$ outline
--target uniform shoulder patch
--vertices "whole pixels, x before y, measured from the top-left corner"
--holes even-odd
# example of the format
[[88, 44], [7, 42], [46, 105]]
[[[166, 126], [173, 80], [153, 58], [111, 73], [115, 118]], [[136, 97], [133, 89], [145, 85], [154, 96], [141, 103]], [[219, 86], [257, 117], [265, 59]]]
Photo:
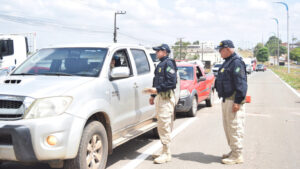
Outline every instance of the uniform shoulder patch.
[[237, 67], [235, 70], [236, 73], [239, 73], [241, 69], [240, 67]]
[[172, 74], [176, 73], [175, 72], [174, 68], [173, 70], [169, 65], [166, 70], [166, 71], [171, 73]]

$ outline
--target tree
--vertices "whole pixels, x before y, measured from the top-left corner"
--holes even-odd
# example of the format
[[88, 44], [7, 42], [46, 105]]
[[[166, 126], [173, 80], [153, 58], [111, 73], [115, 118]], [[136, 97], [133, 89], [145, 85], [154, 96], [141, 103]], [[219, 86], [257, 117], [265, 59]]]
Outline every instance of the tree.
[[200, 43], [198, 40], [196, 41], [195, 42], [194, 40], [193, 45], [199, 45]]
[[255, 46], [254, 51], [254, 57], [257, 57], [258, 50], [262, 48], [263, 48], [263, 44], [261, 43], [259, 43]]
[[280, 55], [285, 54], [287, 54], [287, 47], [283, 46], [280, 46], [280, 50], [278, 51], [280, 51]]
[[[265, 45], [269, 50], [270, 55], [275, 56], [277, 56], [278, 48], [278, 41], [280, 45], [283, 42], [275, 36], [271, 36]], [[282, 51], [280, 46], [280, 56], [281, 54], [285, 54], [288, 52], [284, 50], [283, 49]]]
[[180, 41], [176, 41], [178, 42], [175, 42], [175, 45], [171, 48], [173, 48], [173, 54], [175, 59], [180, 59], [185, 59], [185, 58], [187, 54], [186, 49], [187, 51], [187, 46], [191, 45], [191, 43], [190, 42], [186, 42], [182, 41], [181, 44], [181, 58], [180, 57]]
[[257, 56], [256, 57], [258, 61], [263, 62], [270, 60], [269, 59], [269, 52], [268, 48], [264, 47], [260, 49], [259, 49], [257, 53]]
[[291, 61], [292, 60], [299, 62], [300, 62], [300, 47], [293, 49], [290, 54]]
[[200, 58], [199, 54], [195, 54], [193, 57], [193, 60], [198, 60]]

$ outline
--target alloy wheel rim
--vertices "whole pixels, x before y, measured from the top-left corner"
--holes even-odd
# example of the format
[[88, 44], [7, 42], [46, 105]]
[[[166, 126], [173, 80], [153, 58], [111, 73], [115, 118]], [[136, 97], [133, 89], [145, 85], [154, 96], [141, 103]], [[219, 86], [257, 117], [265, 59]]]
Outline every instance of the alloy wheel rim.
[[102, 155], [102, 141], [100, 136], [96, 134], [94, 135], [93, 135], [89, 142], [87, 146], [87, 154], [86, 158], [87, 166], [89, 169], [98, 169], [101, 163]]

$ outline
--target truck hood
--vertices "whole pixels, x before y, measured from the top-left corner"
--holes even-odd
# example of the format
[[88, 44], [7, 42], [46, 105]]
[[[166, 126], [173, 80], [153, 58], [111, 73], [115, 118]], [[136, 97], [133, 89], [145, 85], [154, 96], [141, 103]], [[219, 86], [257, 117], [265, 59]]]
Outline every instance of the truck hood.
[[72, 89], [90, 81], [96, 79], [91, 77], [71, 76], [8, 76], [8, 77], [0, 79], [0, 94], [3, 95], [10, 95], [27, 96], [35, 98], [39, 98], [55, 96], [59, 96]]
[[190, 92], [190, 89], [193, 85], [194, 81], [192, 80], [181, 80], [180, 83], [180, 89], [183, 90], [189, 90]]

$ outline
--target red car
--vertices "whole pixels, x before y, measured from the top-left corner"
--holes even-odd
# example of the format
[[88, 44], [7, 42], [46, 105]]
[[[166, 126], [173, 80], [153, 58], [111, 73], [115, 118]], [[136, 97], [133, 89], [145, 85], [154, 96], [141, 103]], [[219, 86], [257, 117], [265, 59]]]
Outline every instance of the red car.
[[180, 89], [181, 89], [180, 93], [180, 97], [178, 102], [176, 106], [176, 112], [187, 112], [188, 116], [192, 117], [196, 115], [198, 104], [203, 101], [207, 102], [206, 103], [206, 106], [211, 107], [212, 105], [213, 91], [215, 78], [213, 74], [207, 75], [204, 73], [204, 69], [198, 65], [194, 64], [186, 63], [177, 63], [178, 71], [180, 76], [181, 82]]

